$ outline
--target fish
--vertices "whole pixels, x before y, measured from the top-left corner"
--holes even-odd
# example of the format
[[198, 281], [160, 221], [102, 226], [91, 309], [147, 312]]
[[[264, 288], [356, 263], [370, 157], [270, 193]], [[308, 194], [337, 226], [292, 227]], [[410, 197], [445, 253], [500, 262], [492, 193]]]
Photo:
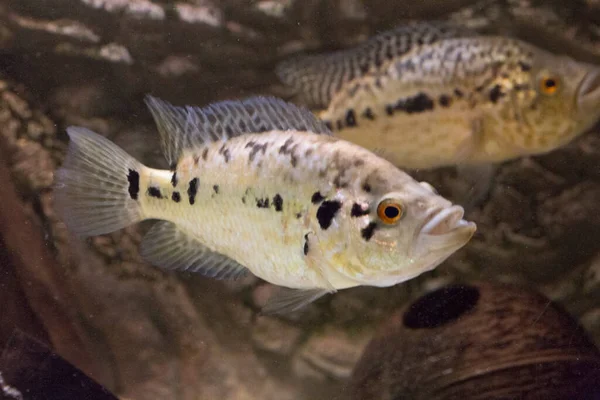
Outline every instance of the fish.
[[356, 47], [325, 54], [303, 55], [292, 57], [277, 64], [274, 71], [281, 81], [292, 88], [297, 95], [300, 102], [313, 109], [326, 109], [332, 100], [347, 84], [355, 79], [375, 73], [379, 71], [391, 62], [408, 53], [415, 48], [445, 39], [477, 35], [473, 31], [450, 21], [435, 20], [437, 21], [412, 21], [376, 35]]
[[[580, 62], [564, 55], [554, 54], [515, 38], [498, 36], [468, 35], [453, 37], [450, 30], [447, 35], [429, 43], [414, 46], [382, 63], [368, 45], [346, 50], [336, 55], [311, 55], [302, 61], [288, 62], [277, 70], [282, 81], [311, 97], [316, 83], [328, 93], [316, 114], [333, 130], [335, 136], [372, 150], [378, 150], [380, 155], [402, 169], [430, 169], [449, 166], [470, 167], [493, 165], [517, 158], [548, 153], [567, 144], [591, 128], [600, 118], [600, 68], [596, 65]], [[368, 60], [370, 67], [361, 74], [346, 74], [353, 78], [340, 81], [339, 75], [347, 65], [357, 65], [356, 60]], [[325, 61], [332, 65], [324, 68]]]
[[329, 293], [361, 285], [383, 287], [395, 285], [434, 268], [467, 243], [477, 229], [475, 223], [463, 220], [464, 210], [436, 193], [434, 188], [426, 182], [418, 182], [392, 164], [364, 148], [332, 136], [330, 130], [308, 110], [274, 97], [256, 97], [218, 102], [203, 107], [177, 106], [148, 95], [145, 101], [156, 123], [169, 169], [153, 169], [142, 164], [106, 138], [82, 127], [66, 128], [70, 139], [65, 161], [55, 174], [54, 201], [57, 212], [69, 230], [83, 237], [109, 233], [147, 219], [158, 219], [142, 240], [139, 253], [151, 264], [162, 269], [194, 272], [217, 279], [235, 279], [249, 273], [282, 288], [263, 308], [265, 315], [295, 311]]

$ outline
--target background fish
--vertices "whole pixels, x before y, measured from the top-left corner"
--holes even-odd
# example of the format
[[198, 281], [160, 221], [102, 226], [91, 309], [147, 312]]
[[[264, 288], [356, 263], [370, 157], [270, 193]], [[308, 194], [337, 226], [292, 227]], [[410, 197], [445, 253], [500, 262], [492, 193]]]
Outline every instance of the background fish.
[[312, 108], [327, 108], [334, 96], [349, 82], [357, 78], [378, 72], [392, 61], [418, 47], [436, 42], [442, 39], [476, 35], [475, 33], [454, 23], [443, 21], [419, 21], [406, 24], [374, 36], [365, 42], [354, 48], [342, 50], [327, 54], [307, 55], [296, 56], [280, 63], [276, 66], [276, 73], [283, 82], [294, 89], [303, 103]]
[[149, 96], [147, 103], [156, 121], [171, 170], [158, 170], [145, 167], [108, 140], [84, 128], [69, 127], [70, 145], [64, 165], [56, 174], [55, 204], [68, 227], [81, 235], [95, 235], [110, 232], [145, 219], [160, 219], [142, 241], [142, 255], [151, 263], [159, 267], [192, 271], [216, 278], [236, 277], [249, 271], [271, 283], [299, 290], [284, 292], [266, 307], [267, 313], [293, 310], [330, 292], [359, 285], [390, 286], [433, 268], [466, 243], [475, 231], [475, 224], [462, 219], [463, 209], [436, 194], [428, 184], [418, 182], [383, 159], [358, 146], [332, 137], [328, 129], [308, 111], [272, 98], [261, 98], [219, 103], [203, 108], [179, 108]]
[[[325, 88], [337, 87], [321, 115], [337, 136], [370, 149], [382, 149], [382, 155], [397, 166], [407, 168], [430, 168], [449, 165], [499, 162], [522, 156], [544, 153], [564, 145], [591, 127], [600, 118], [600, 70], [597, 66], [578, 62], [565, 56], [555, 55], [516, 39], [486, 36], [456, 38], [442, 38], [428, 45], [415, 46], [409, 51], [394, 57], [392, 61], [341, 84], [328, 84], [339, 80], [329, 72], [368, 55], [361, 47], [332, 56], [310, 57], [295, 67], [288, 62], [283, 82], [293, 75], [297, 87], [309, 96], [313, 91], [312, 82], [317, 82]], [[324, 60], [340, 65], [327, 68], [309, 68], [306, 64], [320, 65]], [[373, 67], [379, 64], [372, 55], [368, 60]], [[301, 72], [310, 69], [311, 75], [301, 78]]]

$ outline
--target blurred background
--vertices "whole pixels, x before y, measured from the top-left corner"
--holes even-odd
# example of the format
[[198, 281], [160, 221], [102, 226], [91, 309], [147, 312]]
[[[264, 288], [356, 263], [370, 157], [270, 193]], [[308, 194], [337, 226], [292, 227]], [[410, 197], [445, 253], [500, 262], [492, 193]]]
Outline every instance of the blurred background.
[[[277, 318], [256, 315], [273, 288], [253, 277], [234, 282], [220, 282], [184, 273], [165, 273], [144, 263], [137, 252], [145, 224], [84, 241], [73, 238], [54, 214], [52, 200], [53, 172], [64, 158], [67, 125], [83, 125], [110, 138], [142, 162], [155, 167], [166, 166], [158, 145], [158, 136], [142, 100], [149, 93], [177, 104], [204, 105], [212, 101], [266, 93], [288, 98], [292, 95], [279, 83], [273, 71], [276, 63], [294, 54], [347, 48], [409, 20], [449, 19], [481, 32], [515, 36], [555, 52], [564, 52], [580, 60], [600, 64], [600, 0], [402, 0], [177, 0], [0, 0], [0, 350], [5, 346], [15, 326], [37, 338], [117, 395], [132, 399], [250, 399], [272, 400], [347, 398], [352, 370], [378, 327], [396, 310], [429, 291], [453, 282], [477, 280], [519, 284], [552, 299], [581, 323], [597, 346], [600, 342], [600, 139], [597, 128], [564, 148], [542, 156], [507, 162], [497, 171], [489, 198], [467, 216], [478, 224], [478, 232], [471, 242], [436, 270], [408, 283], [387, 289], [361, 288], [346, 290], [315, 303], [304, 312]], [[441, 169], [421, 175], [435, 185], [455, 185], [454, 170]]]

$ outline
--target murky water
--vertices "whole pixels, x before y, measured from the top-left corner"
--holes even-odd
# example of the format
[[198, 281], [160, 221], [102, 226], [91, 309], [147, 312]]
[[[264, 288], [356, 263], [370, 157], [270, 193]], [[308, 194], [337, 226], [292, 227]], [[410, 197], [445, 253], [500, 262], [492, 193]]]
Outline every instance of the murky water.
[[[54, 171], [63, 163], [68, 143], [67, 126], [83, 126], [105, 136], [147, 165], [167, 169], [154, 123], [142, 100], [147, 93], [180, 105], [204, 106], [215, 101], [270, 94], [302, 106], [302, 99], [276, 77], [275, 65], [291, 57], [350, 48], [379, 33], [414, 20], [445, 19], [483, 35], [513, 36], [557, 54], [566, 54], [582, 62], [600, 64], [599, 9], [593, 1], [335, 1], [307, 2], [287, 0], [241, 2], [201, 0], [163, 1], [9, 0], [0, 5], [0, 150], [0, 267], [0, 399], [285, 399], [486, 398], [598, 398], [600, 366], [600, 246], [600, 139], [597, 126], [551, 152], [497, 163], [485, 192], [464, 216], [478, 225], [471, 241], [434, 270], [389, 288], [362, 286], [327, 295], [299, 311], [276, 316], [261, 315], [260, 310], [278, 288], [251, 275], [235, 281], [217, 281], [194, 273], [165, 271], [144, 262], [139, 253], [141, 239], [154, 222], [146, 221], [110, 234], [83, 239], [76, 237], [55, 213], [53, 194]], [[467, 192], [473, 183], [451, 166], [409, 173], [432, 184], [445, 197]]]

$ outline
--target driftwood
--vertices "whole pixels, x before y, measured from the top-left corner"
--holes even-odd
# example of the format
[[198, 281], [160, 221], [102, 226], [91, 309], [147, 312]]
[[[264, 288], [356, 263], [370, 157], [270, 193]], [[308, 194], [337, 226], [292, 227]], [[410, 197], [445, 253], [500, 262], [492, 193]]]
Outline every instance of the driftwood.
[[[600, 8], [593, 0], [416, 1], [300, 0], [241, 1], [237, 0], [6, 0], [0, 4], [0, 128], [5, 152], [2, 160], [9, 168], [17, 194], [9, 195], [2, 183], [2, 237], [12, 239], [10, 246], [20, 246], [25, 261], [17, 263], [10, 282], [19, 279], [13, 298], [28, 302], [32, 311], [24, 324], [48, 338], [58, 352], [115, 393], [133, 398], [190, 398], [267, 399], [335, 398], [379, 321], [409, 299], [448, 281], [485, 278], [529, 284], [564, 306], [585, 324], [596, 342], [600, 342], [600, 244], [600, 137], [597, 129], [563, 149], [544, 156], [510, 162], [499, 168], [489, 198], [469, 216], [479, 224], [478, 234], [467, 247], [434, 272], [412, 282], [389, 289], [361, 288], [343, 291], [312, 306], [303, 314], [277, 319], [256, 316], [256, 311], [273, 288], [252, 279], [226, 284], [188, 275], [163, 273], [141, 262], [137, 250], [144, 225], [82, 242], [71, 237], [52, 210], [52, 172], [64, 157], [66, 125], [83, 125], [109, 137], [144, 162], [157, 167], [164, 166], [151, 120], [141, 101], [147, 92], [179, 104], [202, 104], [219, 99], [267, 93], [289, 97], [272, 72], [275, 63], [293, 53], [337, 49], [360, 42], [372, 34], [412, 18], [451, 18], [481, 31], [515, 35], [589, 61], [598, 61]], [[453, 186], [453, 170], [426, 173], [427, 180]], [[23, 222], [5, 198], [20, 202], [31, 223], [21, 228]], [[48, 264], [42, 272], [35, 269], [36, 254]], [[27, 289], [28, 282], [43, 284]]]

